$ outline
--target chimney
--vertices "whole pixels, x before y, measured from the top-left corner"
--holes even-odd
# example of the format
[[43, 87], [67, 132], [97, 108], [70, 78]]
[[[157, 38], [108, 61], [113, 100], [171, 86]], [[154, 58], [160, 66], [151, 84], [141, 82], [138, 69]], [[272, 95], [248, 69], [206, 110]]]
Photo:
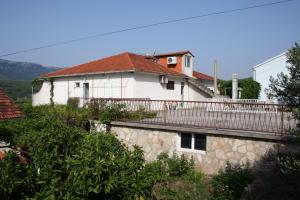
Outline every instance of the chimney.
[[232, 76], [232, 99], [235, 100], [237, 99], [238, 95], [238, 75], [237, 73], [233, 73]]

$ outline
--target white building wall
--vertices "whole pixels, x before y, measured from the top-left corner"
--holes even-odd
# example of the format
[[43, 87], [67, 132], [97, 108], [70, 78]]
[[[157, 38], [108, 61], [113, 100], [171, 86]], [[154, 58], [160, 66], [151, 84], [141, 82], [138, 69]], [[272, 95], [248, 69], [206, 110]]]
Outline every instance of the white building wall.
[[[193, 66], [194, 60], [193, 62], [194, 57], [190, 54], [187, 54], [183, 56], [182, 57], [182, 66], [184, 74], [190, 77], [194, 76], [192, 75], [193, 73]], [[185, 64], [185, 56], [188, 55], [186, 56], [191, 56], [191, 60], [190, 67], [186, 67]]]
[[[54, 78], [54, 95], [53, 100], [55, 104], [66, 104], [68, 99], [68, 98], [75, 97], [83, 98], [83, 83], [89, 83], [89, 98], [133, 98], [133, 91], [134, 79], [132, 73], [116, 73], [114, 74], [105, 74], [91, 75], [70, 77], [66, 77]], [[50, 104], [50, 92], [51, 86], [49, 81], [44, 81], [43, 85], [40, 91], [33, 95], [33, 105]], [[80, 86], [76, 87], [77, 81]]]
[[200, 91], [201, 90], [197, 88], [191, 84], [187, 84], [187, 88], [186, 92], [188, 97], [187, 100], [190, 101], [201, 101], [207, 98], [212, 98]]
[[277, 78], [277, 74], [283, 72], [284, 74], [288, 74], [287, 66], [288, 64], [286, 63], [287, 59], [285, 55], [285, 53], [283, 53], [260, 64], [253, 67], [253, 79], [259, 83], [261, 84], [261, 90], [259, 99], [264, 100], [268, 100], [267, 95], [265, 90], [269, 88], [270, 81], [269, 80], [272, 75], [275, 78]]
[[183, 77], [182, 79], [175, 77], [168, 76], [168, 80], [170, 81], [174, 81], [174, 90], [169, 90], [166, 88], [166, 84], [161, 84], [159, 80], [159, 75], [157, 74], [149, 74], [135, 73], [135, 79], [134, 94], [134, 98], [149, 98], [153, 100], [182, 100], [181, 97], [181, 82], [185, 82], [184, 81]]
[[[149, 98], [153, 100], [183, 100], [188, 101], [193, 100], [195, 101], [204, 99], [206, 96], [203, 94], [196, 88], [188, 84], [184, 78], [168, 76], [168, 81], [174, 81], [174, 90], [168, 90], [165, 84], [160, 83], [158, 74], [134, 73], [116, 73], [112, 74], [104, 74], [69, 77], [54, 78], [54, 95], [53, 100], [55, 104], [66, 104], [68, 99], [72, 97], [78, 97], [83, 99], [83, 83], [89, 83], [89, 98]], [[45, 81], [40, 91], [33, 95], [33, 105], [50, 104], [50, 90], [51, 86], [49, 81]], [[184, 82], [183, 96], [181, 93], [181, 83]], [[75, 83], [80, 83], [78, 88]]]
[[41, 88], [38, 93], [33, 94], [32, 99], [32, 105], [35, 106], [39, 105], [50, 104], [50, 90], [51, 86], [49, 81], [44, 81]]

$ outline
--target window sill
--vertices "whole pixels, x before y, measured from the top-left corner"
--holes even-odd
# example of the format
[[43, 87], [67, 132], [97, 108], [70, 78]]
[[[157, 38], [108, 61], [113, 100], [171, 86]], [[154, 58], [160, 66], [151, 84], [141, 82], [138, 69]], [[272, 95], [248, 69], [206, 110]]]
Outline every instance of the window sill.
[[193, 149], [179, 148], [178, 151], [181, 152], [195, 153], [202, 154], [206, 154], [206, 151], [204, 150], [197, 150]]

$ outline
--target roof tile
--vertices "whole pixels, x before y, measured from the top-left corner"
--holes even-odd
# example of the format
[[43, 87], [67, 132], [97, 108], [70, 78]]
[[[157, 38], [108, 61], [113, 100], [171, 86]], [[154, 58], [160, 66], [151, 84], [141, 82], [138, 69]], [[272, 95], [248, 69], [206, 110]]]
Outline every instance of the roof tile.
[[211, 81], [215, 79], [213, 77], [196, 71], [193, 71], [193, 77], [203, 80], [210, 80]]
[[184, 75], [173, 70], [167, 68], [144, 56], [126, 52], [124, 53], [108, 57], [83, 64], [68, 68], [64, 68], [64, 69], [49, 73], [42, 76], [43, 77], [52, 77], [69, 76], [89, 74], [100, 73], [122, 72], [125, 71], [137, 71], [144, 72], [161, 74], [165, 74], [177, 76], [184, 76]]
[[21, 111], [9, 97], [1, 90], [0, 91], [0, 120], [10, 119], [15, 118], [19, 118], [24, 116], [24, 115]]

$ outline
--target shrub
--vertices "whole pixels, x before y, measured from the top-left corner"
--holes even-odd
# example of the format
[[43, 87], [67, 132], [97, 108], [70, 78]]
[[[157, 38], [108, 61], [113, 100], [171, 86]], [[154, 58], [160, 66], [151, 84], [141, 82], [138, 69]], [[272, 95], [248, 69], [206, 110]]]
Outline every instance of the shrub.
[[180, 177], [170, 178], [168, 180], [155, 184], [153, 188], [152, 193], [155, 199], [167, 200], [168, 199], [185, 200], [189, 199], [194, 200], [199, 200], [208, 199], [209, 195], [209, 194], [206, 187], [204, 182], [204, 178], [202, 174], [194, 171], [191, 172]]
[[77, 97], [72, 97], [67, 100], [67, 105], [71, 107], [72, 108], [78, 108], [79, 106], [80, 99]]
[[[260, 84], [252, 79], [253, 78], [247, 78], [243, 79], [239, 79], [238, 81], [238, 85], [242, 90], [241, 95], [241, 99], [256, 99], [260, 96], [259, 95], [261, 88]], [[230, 90], [228, 95], [231, 97], [232, 93], [231, 95], [232, 82], [231, 80], [228, 80], [224, 81], [220, 81], [220, 93], [225, 96], [225, 92], [226, 88]]]
[[[9, 152], [5, 154], [4, 160], [0, 160], [0, 199], [6, 200], [11, 199], [24, 199], [21, 197], [28, 196], [33, 196], [35, 189], [35, 179], [36, 175], [35, 171], [31, 170], [31, 167], [29, 167], [24, 164], [20, 163], [19, 158], [15, 152]], [[31, 175], [28, 174], [29, 170], [31, 173]]]
[[248, 200], [263, 199], [281, 200], [282, 199], [296, 200], [299, 199], [300, 193], [300, 174], [298, 170], [300, 166], [296, 163], [293, 162], [300, 157], [299, 153], [295, 154], [291, 154], [288, 152], [278, 154], [278, 149], [275, 149], [266, 155], [256, 164], [255, 169], [254, 179], [243, 197], [243, 198]]
[[154, 185], [152, 189], [152, 194], [154, 199], [207, 199], [208, 193], [204, 184], [203, 178], [202, 174], [194, 171], [194, 162], [192, 159], [188, 159], [183, 155], [179, 156], [175, 154], [170, 158], [167, 153], [163, 153], [158, 156], [157, 160], [153, 162], [146, 165], [145, 171], [152, 175], [146, 180], [151, 180]]
[[94, 134], [85, 135], [78, 147], [69, 158], [67, 162], [67, 168], [69, 172], [68, 183], [68, 192], [73, 195], [83, 198], [87, 198], [92, 197], [98, 199], [134, 199], [135, 196], [139, 196], [142, 192], [139, 187], [138, 173], [143, 170], [144, 164], [143, 154], [140, 148], [135, 147], [133, 151], [129, 151], [124, 145], [120, 143], [116, 137], [110, 133]]
[[220, 171], [218, 175], [213, 176], [213, 177], [211, 181], [212, 190], [211, 197], [212, 200], [236, 200], [241, 198], [242, 194], [244, 191], [246, 186], [252, 182], [253, 176], [251, 171], [248, 167], [248, 166], [243, 167], [238, 165], [236, 166], [232, 165], [228, 162], [226, 168], [224, 171]]
[[99, 119], [102, 123], [107, 124], [108, 124], [112, 121], [119, 119], [122, 119], [127, 118], [128, 114], [128, 113], [126, 110], [126, 105], [124, 104], [114, 103], [110, 103], [112, 104], [107, 104], [103, 107], [101, 112], [100, 115]]

